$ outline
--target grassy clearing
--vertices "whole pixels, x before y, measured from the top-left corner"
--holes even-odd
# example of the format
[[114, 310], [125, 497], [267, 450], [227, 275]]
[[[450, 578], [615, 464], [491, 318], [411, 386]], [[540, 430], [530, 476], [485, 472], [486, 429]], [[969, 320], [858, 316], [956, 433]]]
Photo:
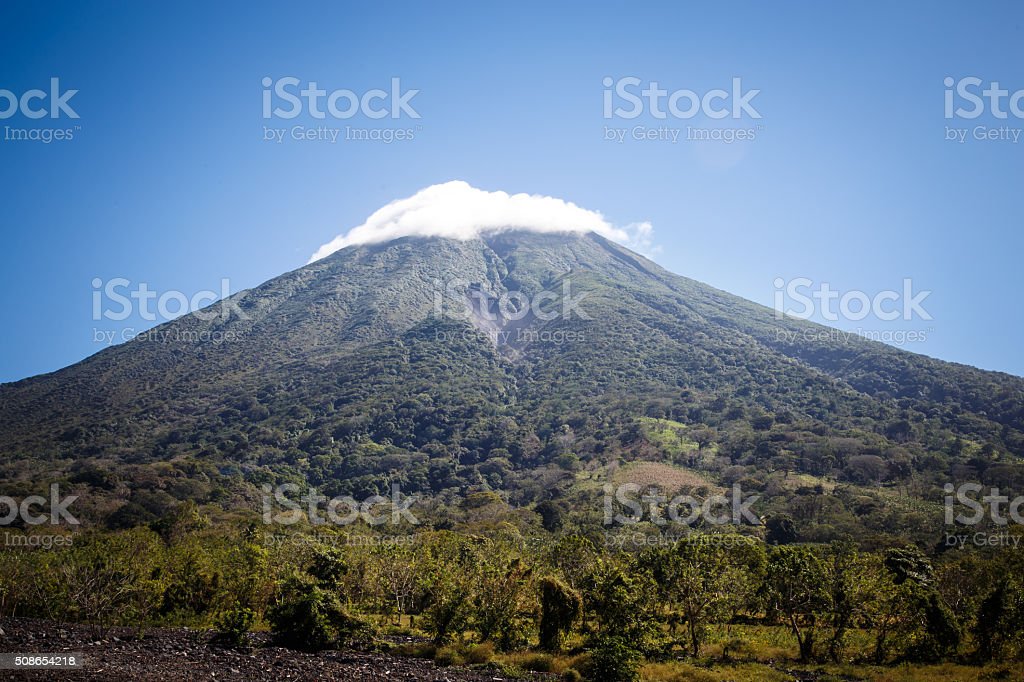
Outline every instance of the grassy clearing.
[[711, 492], [721, 492], [722, 489], [707, 478], [690, 469], [663, 463], [641, 461], [628, 463], [620, 467], [612, 476], [612, 483], [618, 485], [633, 483], [645, 488], [649, 486], [656, 486], [669, 495], [701, 489]]

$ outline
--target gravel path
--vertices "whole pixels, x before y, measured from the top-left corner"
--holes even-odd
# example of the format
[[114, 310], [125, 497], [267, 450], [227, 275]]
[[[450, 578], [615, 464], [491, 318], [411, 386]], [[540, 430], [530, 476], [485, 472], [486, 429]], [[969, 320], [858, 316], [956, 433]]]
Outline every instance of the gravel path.
[[61, 625], [48, 621], [24, 619], [0, 619], [0, 653], [48, 653], [79, 652], [85, 655], [85, 669], [61, 671], [46, 670], [28, 671], [0, 670], [0, 680], [335, 680], [362, 682], [419, 680], [430, 682], [493, 682], [510, 678], [496, 671], [438, 667], [431, 661], [349, 650], [306, 653], [270, 646], [266, 635], [253, 635], [255, 647], [248, 650], [232, 650], [209, 644], [209, 633], [181, 628], [150, 629], [138, 640], [136, 631], [123, 628], [111, 628], [101, 635], [89, 626]]

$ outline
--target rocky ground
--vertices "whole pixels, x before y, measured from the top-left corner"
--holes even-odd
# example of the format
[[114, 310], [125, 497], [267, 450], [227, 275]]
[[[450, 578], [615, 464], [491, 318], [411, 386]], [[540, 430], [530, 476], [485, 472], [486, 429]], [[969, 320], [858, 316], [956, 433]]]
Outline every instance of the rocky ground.
[[0, 653], [82, 653], [85, 657], [84, 669], [62, 671], [47, 670], [25, 671], [0, 670], [0, 680], [333, 680], [361, 682], [414, 680], [432, 682], [492, 682], [509, 678], [494, 670], [472, 670], [454, 667], [442, 668], [427, 660], [397, 657], [385, 654], [347, 650], [311, 654], [271, 646], [267, 635], [252, 634], [253, 647], [246, 650], [227, 649], [211, 643], [209, 633], [181, 628], [147, 630], [140, 639], [135, 629], [111, 628], [102, 633], [89, 626], [61, 625], [48, 621], [24, 619], [0, 619]]

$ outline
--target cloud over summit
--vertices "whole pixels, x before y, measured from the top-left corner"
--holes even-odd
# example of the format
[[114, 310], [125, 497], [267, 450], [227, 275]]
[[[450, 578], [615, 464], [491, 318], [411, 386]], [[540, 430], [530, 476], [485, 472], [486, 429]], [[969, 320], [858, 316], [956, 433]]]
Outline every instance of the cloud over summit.
[[463, 181], [456, 180], [427, 187], [409, 197], [391, 202], [370, 215], [364, 223], [322, 245], [308, 261], [313, 262], [350, 245], [379, 243], [407, 236], [429, 236], [467, 240], [478, 236], [512, 229], [539, 232], [594, 232], [618, 242], [643, 248], [650, 246], [651, 223], [636, 223], [620, 228], [609, 223], [599, 212], [584, 209], [572, 203], [554, 197], [521, 193], [512, 195], [502, 191], [491, 192], [475, 188]]

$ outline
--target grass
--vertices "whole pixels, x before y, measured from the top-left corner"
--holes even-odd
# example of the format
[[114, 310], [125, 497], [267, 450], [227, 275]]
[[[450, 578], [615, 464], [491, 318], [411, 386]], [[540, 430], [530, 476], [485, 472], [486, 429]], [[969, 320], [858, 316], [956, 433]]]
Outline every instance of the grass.
[[672, 420], [643, 417], [639, 417], [638, 421], [642, 428], [644, 435], [648, 441], [670, 457], [674, 461], [694, 461], [698, 456], [702, 460], [709, 458], [713, 459], [717, 451], [717, 446], [712, 443], [701, 452], [698, 443], [686, 435], [689, 426]]
[[641, 679], [645, 682], [790, 682], [793, 677], [762, 664], [746, 664], [722, 665], [706, 668], [686, 662], [668, 662], [666, 663], [648, 663], [641, 668]]
[[776, 664], [753, 663], [698, 665], [683, 660], [663, 663], [648, 663], [641, 668], [641, 681], [646, 682], [789, 682], [795, 678], [792, 672], [801, 671], [822, 682], [986, 682], [994, 680], [1024, 680], [1024, 664], [996, 665], [974, 667], [951, 663], [931, 665], [903, 665], [892, 667], [861, 665], [801, 665], [784, 661]]
[[612, 482], [617, 485], [628, 483], [634, 483], [643, 488], [651, 486], [656, 486], [669, 495], [699, 489], [703, 489], [715, 492], [721, 492], [720, 488], [705, 477], [692, 470], [664, 463], [640, 461], [626, 463], [618, 469], [612, 477]]
[[[790, 633], [785, 627], [756, 625], [719, 625], [710, 627], [700, 658], [645, 663], [640, 670], [642, 682], [790, 682], [798, 671], [806, 674], [806, 678], [826, 682], [985, 682], [1024, 680], [1024, 663], [971, 666], [954, 663], [881, 665], [847, 663], [839, 664], [801, 664], [797, 662], [798, 651]], [[551, 654], [529, 650], [509, 652], [495, 652], [492, 643], [473, 644], [465, 643], [438, 648], [425, 641], [397, 645], [391, 653], [402, 656], [432, 659], [442, 666], [465, 666], [492, 669], [507, 677], [525, 677], [531, 672], [547, 673], [562, 679], [579, 669], [586, 655]], [[873, 633], [866, 630], [854, 630], [849, 633], [846, 655], [850, 660], [866, 660], [873, 648]], [[572, 645], [581, 645], [583, 641], [573, 637]]]

